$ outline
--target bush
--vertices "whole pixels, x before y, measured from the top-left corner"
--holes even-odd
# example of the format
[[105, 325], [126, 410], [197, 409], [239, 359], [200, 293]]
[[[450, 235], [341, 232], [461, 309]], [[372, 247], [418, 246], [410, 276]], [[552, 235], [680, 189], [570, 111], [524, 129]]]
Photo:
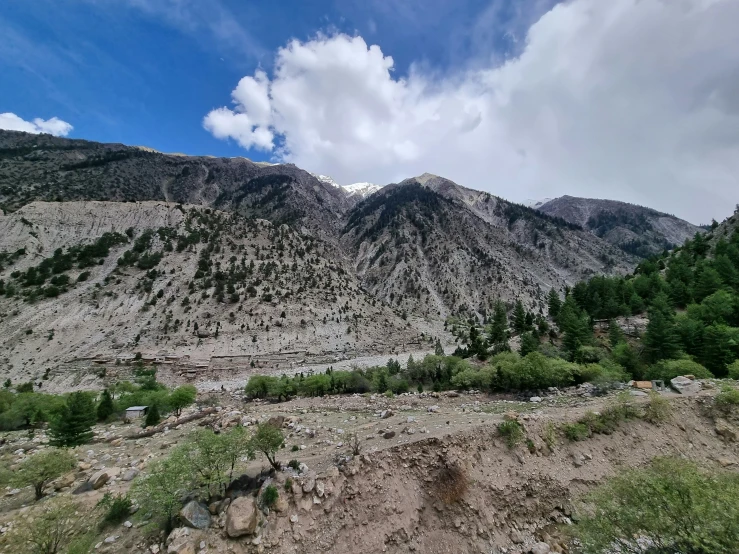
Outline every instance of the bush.
[[98, 504], [101, 507], [105, 510], [102, 521], [103, 525], [118, 525], [127, 519], [131, 513], [132, 502], [128, 495], [117, 495], [113, 496], [110, 492], [106, 492]]
[[703, 366], [692, 360], [685, 358], [676, 360], [664, 360], [648, 368], [645, 374], [646, 379], [651, 380], [661, 380], [668, 382], [675, 377], [683, 375], [693, 375], [698, 379], [709, 379], [715, 376]]
[[514, 448], [524, 437], [523, 427], [518, 421], [512, 420], [508, 420], [500, 423], [497, 428], [500, 435], [504, 437], [506, 443], [509, 448]]
[[562, 429], [565, 436], [568, 440], [573, 441], [582, 441], [590, 437], [590, 430], [588, 426], [582, 423], [571, 423], [563, 425]]
[[739, 360], [737, 360], [728, 366], [728, 377], [735, 380], [739, 380]]
[[143, 427], [152, 427], [158, 425], [161, 420], [161, 417], [159, 412], [158, 405], [155, 403], [148, 407]]
[[678, 552], [696, 554], [735, 554], [739, 529], [739, 504], [735, 501], [739, 493], [739, 475], [735, 473], [703, 470], [685, 459], [655, 459], [650, 467], [624, 471], [585, 497], [578, 508], [574, 533], [580, 544], [582, 554], [598, 554], [612, 551], [616, 544], [621, 552], [647, 552], [643, 545], [650, 544], [650, 552]]
[[281, 430], [269, 424], [266, 423], [257, 425], [257, 430], [250, 440], [251, 446], [254, 451], [258, 451], [263, 453], [274, 470], [280, 471], [280, 465], [276, 460], [275, 456], [277, 451], [284, 445], [284, 436]]
[[672, 407], [669, 401], [658, 393], [653, 390], [650, 394], [649, 400], [645, 406], [643, 418], [647, 421], [654, 424], [666, 422], [670, 420], [672, 416]]
[[721, 411], [728, 412], [739, 406], [739, 390], [729, 386], [724, 386], [719, 394], [714, 398], [714, 406]]
[[296, 471], [300, 471], [300, 464], [297, 460], [293, 459], [288, 462], [288, 467]]
[[277, 489], [274, 485], [268, 485], [265, 489], [261, 497], [262, 505], [268, 508], [272, 508], [277, 501], [279, 497], [279, 493]]

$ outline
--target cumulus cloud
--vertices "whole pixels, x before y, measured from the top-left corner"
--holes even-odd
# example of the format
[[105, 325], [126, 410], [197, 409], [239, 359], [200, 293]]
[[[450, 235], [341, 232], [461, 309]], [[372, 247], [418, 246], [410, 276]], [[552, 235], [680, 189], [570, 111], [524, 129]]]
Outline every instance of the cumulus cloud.
[[55, 117], [45, 120], [37, 118], [30, 122], [25, 120], [13, 113], [8, 112], [6, 113], [0, 113], [0, 129], [6, 130], [21, 131], [35, 134], [46, 133], [58, 136], [65, 136], [74, 129], [72, 125]]
[[233, 105], [210, 111], [203, 124], [217, 138], [235, 138], [243, 147], [260, 149], [312, 171], [332, 175], [338, 182], [370, 181], [384, 184], [428, 171], [516, 201], [566, 194], [619, 199], [644, 204], [699, 222], [727, 216], [739, 198], [739, 55], [734, 22], [739, 21], [739, 3], [731, 0], [574, 0], [554, 6], [529, 28], [520, 54], [504, 63], [470, 64], [474, 69], [441, 76], [412, 68], [406, 77], [395, 75], [393, 59], [359, 36], [323, 35], [306, 42], [294, 40], [278, 50], [272, 78], [260, 70], [242, 79], [232, 94]]

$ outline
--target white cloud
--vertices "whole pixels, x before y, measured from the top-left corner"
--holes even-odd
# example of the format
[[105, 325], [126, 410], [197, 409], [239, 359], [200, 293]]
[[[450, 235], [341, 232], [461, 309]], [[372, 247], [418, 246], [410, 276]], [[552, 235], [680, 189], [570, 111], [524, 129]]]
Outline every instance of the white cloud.
[[7, 130], [21, 131], [35, 134], [46, 133], [58, 136], [65, 136], [74, 129], [72, 125], [55, 117], [45, 120], [37, 118], [30, 122], [25, 120], [13, 113], [8, 112], [6, 113], [0, 113], [0, 129]]
[[529, 28], [520, 56], [501, 64], [472, 62], [475, 69], [440, 77], [412, 68], [407, 77], [395, 76], [392, 58], [359, 37], [321, 35], [308, 42], [293, 41], [278, 51], [271, 80], [261, 70], [242, 80], [232, 94], [235, 107], [214, 109], [203, 122], [217, 138], [233, 137], [244, 147], [272, 150], [276, 157], [343, 182], [368, 181], [384, 184], [427, 171], [516, 201], [567, 194], [621, 199], [662, 209], [697, 222], [727, 216], [739, 198], [739, 51], [736, 47], [735, 21], [739, 21], [739, 2], [731, 0], [573, 0], [553, 7]]

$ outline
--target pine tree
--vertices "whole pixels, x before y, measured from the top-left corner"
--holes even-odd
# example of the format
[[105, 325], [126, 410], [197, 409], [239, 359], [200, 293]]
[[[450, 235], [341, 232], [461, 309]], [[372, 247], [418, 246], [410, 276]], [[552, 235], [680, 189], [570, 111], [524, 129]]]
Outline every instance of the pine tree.
[[621, 328], [616, 321], [610, 319], [609, 324], [609, 340], [611, 347], [614, 347], [621, 342], [624, 342], [625, 340], [623, 332]]
[[526, 312], [522, 303], [519, 299], [515, 306], [512, 319], [512, 324], [515, 331], [520, 334], [526, 331], [527, 327], [526, 318]]
[[562, 303], [558, 293], [553, 287], [549, 292], [548, 297], [548, 313], [551, 318], [556, 319], [561, 309]]
[[158, 407], [156, 403], [153, 403], [148, 409], [144, 423], [144, 427], [149, 427], [157, 425], [160, 422], [161, 418]]
[[497, 300], [494, 307], [493, 321], [490, 327], [489, 334], [489, 342], [494, 345], [507, 341], [507, 330], [508, 326], [506, 308], [502, 301]]
[[112, 398], [108, 390], [106, 388], [102, 394], [100, 403], [98, 404], [97, 411], [97, 415], [98, 421], [104, 421], [108, 419], [114, 412], [114, 406]]
[[668, 359], [676, 357], [679, 351], [678, 337], [672, 319], [660, 309], [653, 307], [649, 311], [649, 321], [644, 338], [645, 351], [650, 362], [654, 363], [664, 359]]
[[76, 392], [70, 395], [66, 404], [60, 412], [58, 417], [51, 422], [49, 432], [51, 438], [50, 445], [64, 447], [72, 447], [84, 444], [93, 437], [92, 426], [96, 420], [96, 409], [92, 399], [88, 393]]
[[443, 356], [445, 355], [440, 339], [436, 338], [435, 348], [435, 352], [434, 352], [436, 356]]
[[521, 341], [520, 354], [522, 357], [532, 352], [537, 351], [539, 345], [539, 341], [537, 337], [536, 338], [532, 332], [526, 332], [521, 337]]

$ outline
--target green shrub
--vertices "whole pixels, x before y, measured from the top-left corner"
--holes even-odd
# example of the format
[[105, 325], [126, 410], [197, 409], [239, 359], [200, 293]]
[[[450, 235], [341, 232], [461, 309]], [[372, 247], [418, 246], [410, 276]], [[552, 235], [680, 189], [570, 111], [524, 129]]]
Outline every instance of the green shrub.
[[294, 445], [291, 447], [291, 451], [294, 452], [296, 452], [300, 450], [300, 447], [298, 445]]
[[263, 506], [271, 509], [279, 498], [279, 493], [277, 489], [274, 485], [268, 485], [265, 489], [261, 497], [262, 502]]
[[299, 471], [300, 469], [300, 464], [297, 460], [293, 459], [288, 462], [288, 467], [294, 469], [292, 470]]
[[739, 380], [739, 360], [735, 360], [732, 364], [728, 365], [727, 369], [728, 371], [728, 377], [735, 380]]
[[650, 394], [649, 400], [644, 408], [644, 419], [652, 424], [662, 423], [670, 420], [672, 416], [672, 406], [668, 400], [653, 390]]
[[739, 406], [739, 390], [729, 386], [724, 386], [719, 394], [714, 398], [714, 406], [718, 409], [724, 411], [730, 411]]
[[128, 495], [116, 495], [106, 492], [98, 504], [101, 507], [105, 510], [102, 521], [102, 525], [118, 525], [127, 519], [131, 513], [132, 502]]
[[553, 451], [557, 443], [556, 431], [556, 427], [552, 422], [548, 422], [544, 427], [541, 436], [548, 448]]
[[[686, 553], [697, 554], [735, 554], [739, 529], [739, 473], [703, 470], [685, 459], [654, 459], [650, 467], [625, 470], [585, 497], [577, 508], [576, 524], [573, 531], [580, 544], [578, 551], [584, 554], [611, 552], [616, 544], [620, 552]], [[645, 550], [643, 544], [651, 544], [651, 549]]]
[[507, 420], [500, 423], [497, 428], [500, 435], [504, 437], [506, 443], [509, 448], [514, 448], [524, 437], [523, 427], [517, 420]]
[[683, 375], [693, 375], [698, 379], [707, 379], [715, 376], [703, 366], [692, 360], [685, 358], [676, 360], [664, 360], [648, 368], [645, 373], [645, 378], [649, 380], [663, 380], [668, 383], [672, 378]]
[[284, 490], [288, 493], [292, 491], [292, 488], [293, 482], [292, 478], [288, 477], [285, 481], [284, 486]]
[[590, 434], [590, 430], [588, 426], [582, 423], [570, 423], [562, 426], [563, 433], [568, 440], [573, 441], [581, 441], [589, 438]]

